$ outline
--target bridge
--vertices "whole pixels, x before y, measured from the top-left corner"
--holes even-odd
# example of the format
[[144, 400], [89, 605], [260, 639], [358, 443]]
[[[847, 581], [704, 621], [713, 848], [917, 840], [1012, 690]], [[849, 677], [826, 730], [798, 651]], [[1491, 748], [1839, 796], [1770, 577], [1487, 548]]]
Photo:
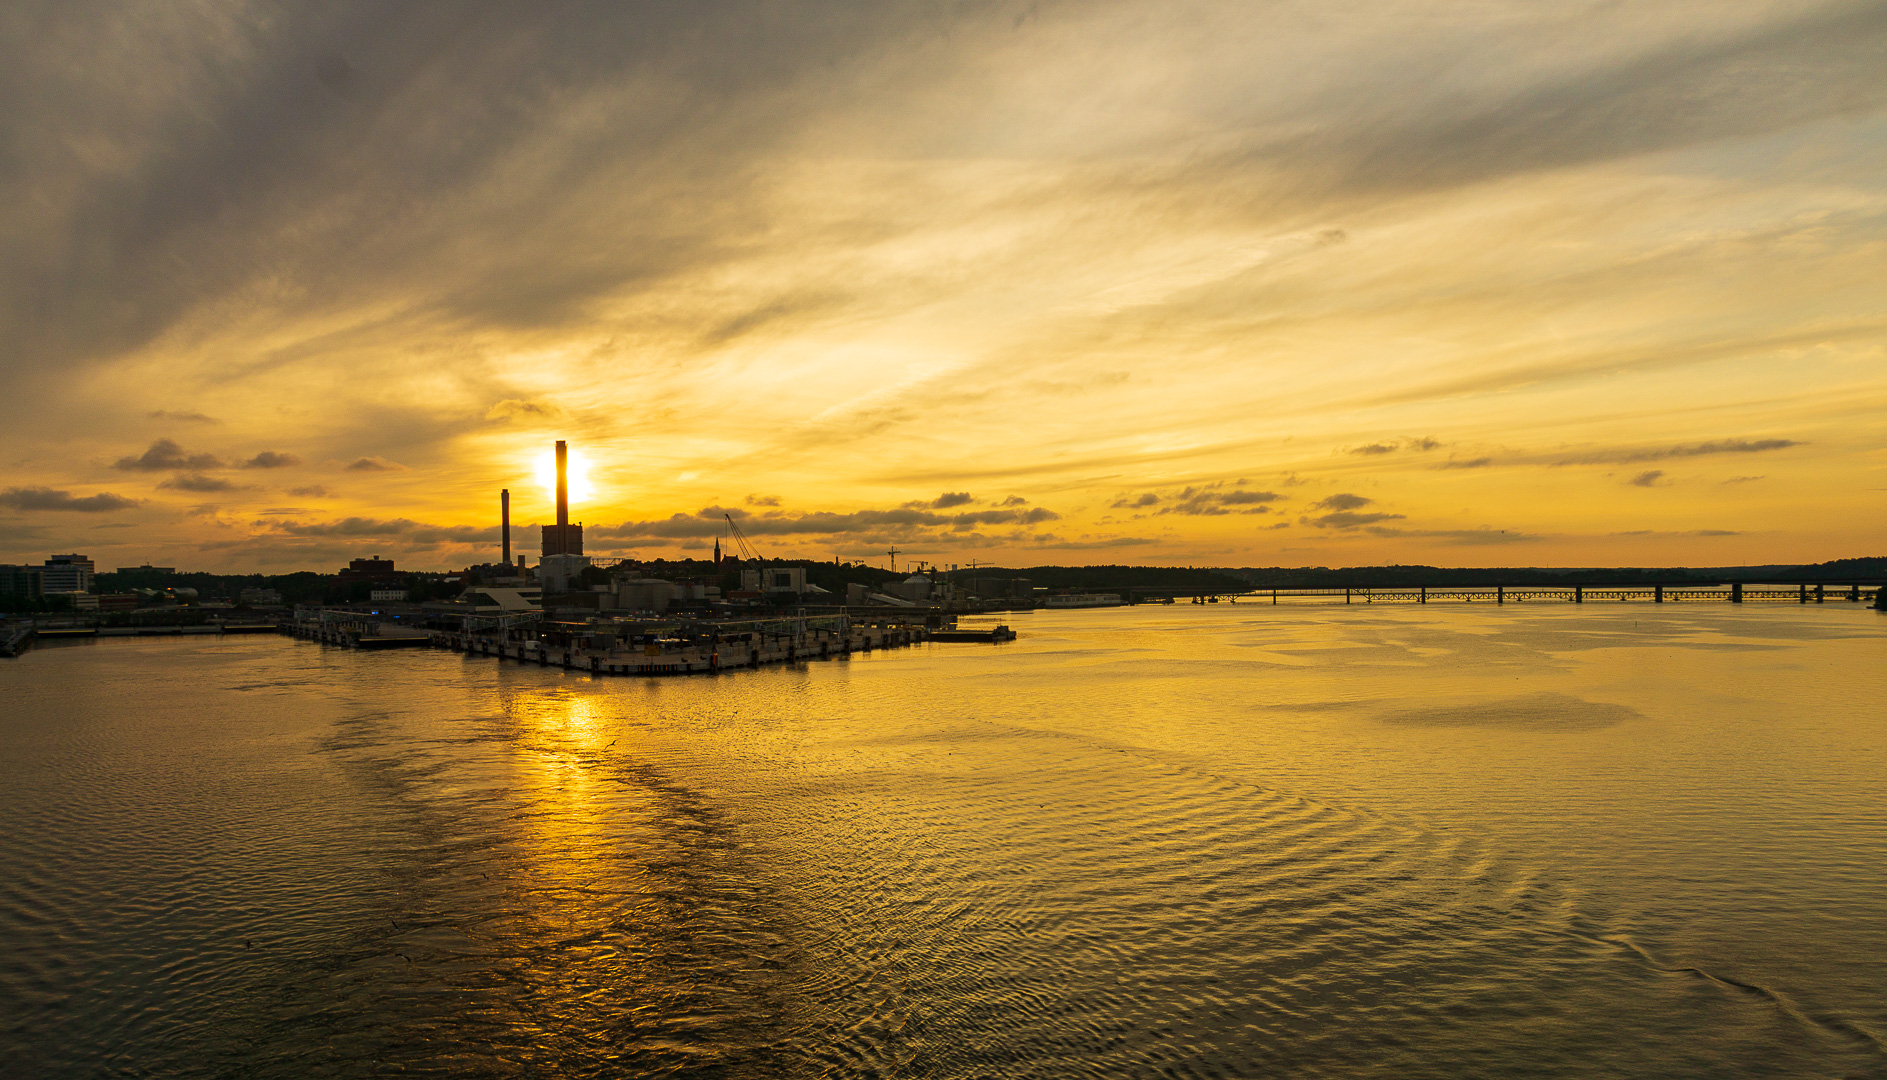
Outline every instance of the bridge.
[[1255, 588], [1240, 592], [1137, 587], [1128, 590], [1129, 604], [1174, 603], [1182, 599], [1195, 603], [1254, 603], [1278, 605], [1285, 601], [1357, 604], [1453, 602], [1506, 604], [1533, 601], [1584, 603], [1589, 601], [1710, 602], [1767, 602], [1824, 603], [1830, 600], [1857, 603], [1873, 598], [1887, 583], [1887, 578], [1859, 578], [1808, 582], [1713, 581], [1685, 579], [1662, 582], [1585, 582], [1561, 585], [1531, 583], [1422, 586], [1336, 586]]

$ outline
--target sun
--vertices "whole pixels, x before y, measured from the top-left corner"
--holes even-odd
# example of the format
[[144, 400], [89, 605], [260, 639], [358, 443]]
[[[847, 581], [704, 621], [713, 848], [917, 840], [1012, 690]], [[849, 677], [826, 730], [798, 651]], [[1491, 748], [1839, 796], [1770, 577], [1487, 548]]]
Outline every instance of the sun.
[[[590, 499], [595, 491], [589, 479], [589, 463], [575, 451], [569, 451], [567, 458], [567, 475], [568, 496], [574, 512], [578, 505]], [[535, 459], [536, 473], [548, 499], [554, 502], [556, 473], [554, 451], [545, 451]]]

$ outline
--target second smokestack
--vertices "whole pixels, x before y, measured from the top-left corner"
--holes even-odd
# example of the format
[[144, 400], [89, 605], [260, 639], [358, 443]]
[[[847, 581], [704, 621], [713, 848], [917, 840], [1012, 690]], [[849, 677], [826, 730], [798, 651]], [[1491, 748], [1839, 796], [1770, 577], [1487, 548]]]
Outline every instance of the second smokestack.
[[508, 489], [501, 489], [501, 519], [502, 561], [504, 565], [510, 566], [512, 561], [510, 538], [509, 503], [509, 494]]

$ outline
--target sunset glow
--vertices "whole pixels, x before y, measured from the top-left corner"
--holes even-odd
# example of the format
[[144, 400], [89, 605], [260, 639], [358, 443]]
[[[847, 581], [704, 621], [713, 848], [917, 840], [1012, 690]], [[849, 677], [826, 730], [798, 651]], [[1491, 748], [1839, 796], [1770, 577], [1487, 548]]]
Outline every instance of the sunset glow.
[[[572, 451], [567, 454], [566, 480], [567, 494], [571, 501], [578, 504], [585, 503], [592, 498], [594, 491], [589, 480], [589, 467], [582, 455]], [[535, 475], [541, 490], [543, 499], [554, 504], [556, 486], [556, 464], [554, 451], [548, 450], [538, 456], [535, 462]]]

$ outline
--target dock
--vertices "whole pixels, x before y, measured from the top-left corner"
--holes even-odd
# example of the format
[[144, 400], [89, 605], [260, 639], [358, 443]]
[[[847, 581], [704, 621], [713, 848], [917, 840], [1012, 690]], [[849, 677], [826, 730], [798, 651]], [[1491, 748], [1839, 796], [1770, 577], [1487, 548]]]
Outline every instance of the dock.
[[1007, 627], [998, 628], [1008, 636], [996, 638], [993, 630], [958, 632], [899, 622], [857, 622], [842, 616], [761, 619], [735, 622], [675, 624], [627, 639], [593, 624], [547, 622], [525, 616], [465, 620], [468, 625], [452, 630], [392, 626], [344, 612], [323, 612], [322, 617], [300, 618], [281, 627], [290, 636], [335, 646], [365, 650], [427, 647], [597, 675], [642, 676], [694, 675], [842, 657], [936, 640], [938, 634], [967, 633], [951, 640], [994, 641], [1014, 638]]
[[33, 624], [28, 623], [23, 625], [8, 627], [0, 637], [0, 657], [15, 657], [30, 646], [36, 635], [36, 629]]

